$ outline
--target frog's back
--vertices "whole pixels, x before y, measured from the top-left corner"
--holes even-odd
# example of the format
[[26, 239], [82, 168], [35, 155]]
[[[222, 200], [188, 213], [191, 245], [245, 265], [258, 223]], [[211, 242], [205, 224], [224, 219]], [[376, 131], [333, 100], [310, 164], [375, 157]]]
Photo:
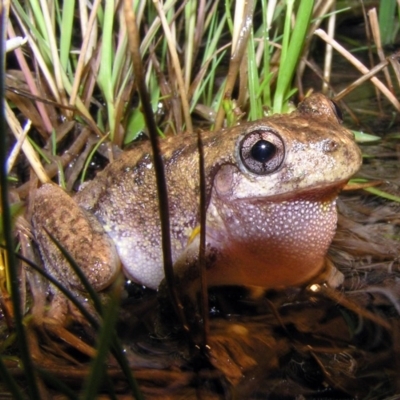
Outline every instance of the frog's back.
[[[103, 171], [76, 196], [76, 200], [81, 206], [95, 215], [114, 242], [127, 275], [142, 284], [155, 289], [163, 277], [159, 207], [154, 168], [152, 161], [150, 144], [145, 142], [123, 154]], [[185, 135], [179, 138], [174, 137], [161, 141], [162, 152], [164, 156], [165, 174], [167, 180], [173, 261], [186, 245], [193, 230], [198, 223], [198, 200], [199, 196], [198, 159], [196, 148], [196, 135]]]

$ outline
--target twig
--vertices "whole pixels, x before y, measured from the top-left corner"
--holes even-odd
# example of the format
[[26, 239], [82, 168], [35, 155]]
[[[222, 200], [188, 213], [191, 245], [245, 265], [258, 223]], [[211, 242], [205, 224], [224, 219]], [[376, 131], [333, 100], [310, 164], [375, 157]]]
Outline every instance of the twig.
[[[326, 42], [330, 44], [336, 50], [355, 66], [358, 70], [364, 74], [371, 72], [368, 68], [355, 57], [336, 41], [328, 36], [322, 29], [317, 29], [314, 33]], [[374, 75], [370, 80], [387, 98], [400, 113], [400, 103], [396, 98], [384, 84]]]

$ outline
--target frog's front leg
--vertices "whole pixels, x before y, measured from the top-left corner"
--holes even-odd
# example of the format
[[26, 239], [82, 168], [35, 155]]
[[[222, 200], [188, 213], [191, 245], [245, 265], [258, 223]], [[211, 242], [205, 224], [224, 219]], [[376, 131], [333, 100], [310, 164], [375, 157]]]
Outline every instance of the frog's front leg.
[[[66, 192], [54, 184], [46, 184], [35, 191], [31, 199], [32, 221], [33, 231], [47, 272], [57, 279], [66, 287], [73, 291], [81, 291], [83, 287], [80, 281], [60, 251], [47, 233], [50, 232], [54, 237], [70, 254], [86, 275], [89, 281], [96, 291], [102, 290], [110, 284], [115, 278], [120, 269], [120, 262], [114, 244], [95, 217], [80, 208]], [[51, 292], [53, 296], [49, 316], [63, 323], [68, 310], [68, 301], [56, 288], [51, 287]]]

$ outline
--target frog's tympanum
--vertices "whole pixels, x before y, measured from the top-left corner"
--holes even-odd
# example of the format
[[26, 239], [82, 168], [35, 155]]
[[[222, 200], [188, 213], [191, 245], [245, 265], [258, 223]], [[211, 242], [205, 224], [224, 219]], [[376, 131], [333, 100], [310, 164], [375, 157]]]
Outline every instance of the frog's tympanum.
[[[335, 232], [337, 220], [335, 200], [339, 191], [361, 165], [361, 154], [350, 131], [341, 126], [335, 105], [321, 94], [314, 94], [302, 102], [296, 111], [285, 115], [275, 115], [253, 122], [247, 122], [219, 132], [202, 133], [207, 201], [206, 242], [207, 281], [210, 286], [223, 285], [248, 285], [269, 288], [282, 288], [306, 283], [315, 278], [325, 267], [325, 256]], [[126, 152], [103, 171], [72, 199], [61, 189], [51, 184], [43, 185], [33, 196], [33, 227], [46, 268], [55, 276], [75, 288], [80, 289], [80, 283], [47, 234], [46, 229], [67, 249], [85, 272], [95, 289], [102, 290], [113, 280], [121, 265], [127, 277], [155, 290], [164, 278], [158, 201], [150, 146], [147, 141]], [[161, 140], [168, 188], [173, 260], [177, 268], [184, 271], [184, 276], [196, 276], [185, 271], [197, 267], [199, 238], [190, 239], [194, 230], [199, 224], [199, 162], [196, 135], [182, 135]]]

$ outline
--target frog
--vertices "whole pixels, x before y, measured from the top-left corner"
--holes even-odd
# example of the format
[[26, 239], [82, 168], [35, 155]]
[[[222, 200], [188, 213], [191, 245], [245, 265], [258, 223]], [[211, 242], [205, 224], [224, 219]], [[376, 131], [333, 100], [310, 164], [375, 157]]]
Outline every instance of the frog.
[[[340, 191], [358, 170], [362, 161], [361, 152], [351, 131], [342, 125], [340, 112], [336, 104], [321, 93], [314, 93], [300, 102], [296, 110], [287, 114], [275, 114], [250, 122], [242, 122], [217, 132], [201, 132], [206, 206], [205, 245], [205, 273], [208, 287], [232, 285], [277, 289], [304, 285], [323, 275], [327, 268], [327, 251], [335, 234], [337, 223], [336, 200]], [[82, 291], [82, 285], [48, 233], [52, 235], [76, 260], [95, 290], [100, 291], [109, 286], [122, 270], [127, 279], [156, 290], [164, 279], [159, 208], [153, 160], [149, 142], [145, 141], [124, 152], [72, 197], [57, 185], [48, 182], [37, 189], [31, 199], [32, 227], [46, 270], [72, 290]], [[168, 193], [172, 260], [181, 287], [189, 289], [199, 278], [198, 270], [200, 206], [199, 152], [197, 134], [189, 133], [160, 140]], [[52, 318], [62, 320], [66, 313], [60, 293], [53, 289]]]

